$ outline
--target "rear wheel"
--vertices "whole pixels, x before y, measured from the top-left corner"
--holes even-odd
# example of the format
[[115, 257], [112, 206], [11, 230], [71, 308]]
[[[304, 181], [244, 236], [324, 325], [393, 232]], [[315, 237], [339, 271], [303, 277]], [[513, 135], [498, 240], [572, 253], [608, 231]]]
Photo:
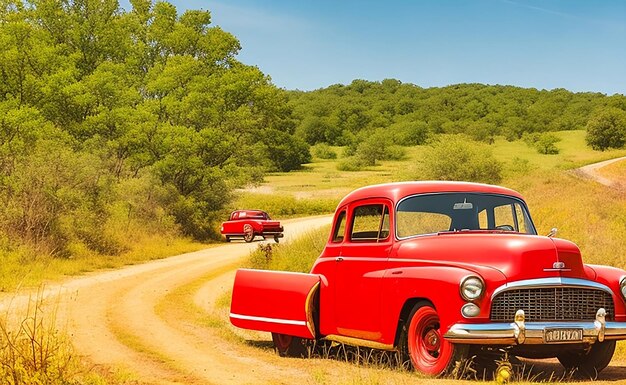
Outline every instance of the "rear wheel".
[[433, 376], [443, 375], [451, 372], [457, 361], [467, 358], [469, 347], [465, 345], [453, 344], [444, 339], [440, 331], [440, 321], [436, 311], [429, 303], [421, 302], [414, 306], [410, 314], [409, 319], [404, 328], [401, 338], [401, 351], [404, 356], [403, 360], [408, 361], [416, 371]]
[[282, 357], [305, 357], [307, 352], [306, 347], [302, 338], [278, 333], [272, 333], [272, 338], [276, 352]]
[[250, 243], [254, 238], [254, 231], [253, 227], [249, 224], [245, 224], [243, 228], [244, 236], [244, 241]]
[[608, 366], [613, 356], [616, 344], [617, 343], [614, 341], [595, 342], [588, 351], [571, 351], [565, 352], [558, 356], [557, 357], [560, 363], [566, 368], [572, 370], [576, 369], [581, 376], [592, 378], [596, 378], [599, 372]]
[[274, 239], [275, 243], [279, 243], [279, 237], [278, 235], [274, 235]]
[[230, 240], [230, 236], [225, 236], [225, 240], [226, 242], [230, 242], [231, 238]]

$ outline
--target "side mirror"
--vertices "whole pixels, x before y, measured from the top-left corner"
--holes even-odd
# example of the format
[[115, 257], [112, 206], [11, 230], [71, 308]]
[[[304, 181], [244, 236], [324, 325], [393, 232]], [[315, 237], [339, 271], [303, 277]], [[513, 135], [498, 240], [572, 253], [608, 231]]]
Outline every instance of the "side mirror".
[[546, 235], [549, 237], [554, 237], [557, 233], [558, 229], [556, 228], [552, 228], [548, 234]]

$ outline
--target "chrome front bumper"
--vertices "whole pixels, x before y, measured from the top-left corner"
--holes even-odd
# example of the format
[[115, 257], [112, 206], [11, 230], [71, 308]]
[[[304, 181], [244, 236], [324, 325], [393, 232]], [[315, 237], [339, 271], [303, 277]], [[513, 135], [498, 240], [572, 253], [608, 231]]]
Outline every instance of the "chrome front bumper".
[[582, 340], [561, 341], [557, 343], [593, 343], [597, 341], [626, 339], [626, 322], [605, 322], [606, 311], [602, 308], [597, 311], [595, 321], [555, 322], [538, 322], [526, 323], [523, 310], [518, 310], [513, 323], [462, 324], [454, 324], [444, 336], [447, 340], [454, 343], [473, 344], [507, 345], [522, 344], [547, 344], [545, 338], [546, 330], [565, 329], [563, 330], [582, 329]]

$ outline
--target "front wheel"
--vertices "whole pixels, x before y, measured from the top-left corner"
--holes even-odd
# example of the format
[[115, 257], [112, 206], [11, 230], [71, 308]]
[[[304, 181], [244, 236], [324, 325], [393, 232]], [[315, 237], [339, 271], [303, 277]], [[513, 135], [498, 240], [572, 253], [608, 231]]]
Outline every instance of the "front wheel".
[[275, 243], [279, 243], [279, 239], [280, 239], [278, 235], [274, 235], [274, 239]]
[[439, 317], [435, 309], [429, 304], [425, 302], [420, 302], [414, 306], [406, 323], [401, 336], [401, 349], [404, 361], [410, 361], [411, 365], [416, 371], [433, 376], [443, 375], [451, 372], [457, 362], [467, 358], [469, 346], [450, 343], [441, 336]]
[[557, 356], [560, 363], [567, 369], [577, 369], [580, 375], [595, 379], [600, 371], [602, 371], [610, 362], [614, 353], [616, 345], [616, 341], [595, 342], [588, 351], [571, 351], [565, 352]]
[[305, 357], [307, 352], [306, 347], [302, 338], [278, 333], [272, 333], [272, 338], [276, 352], [282, 357]]

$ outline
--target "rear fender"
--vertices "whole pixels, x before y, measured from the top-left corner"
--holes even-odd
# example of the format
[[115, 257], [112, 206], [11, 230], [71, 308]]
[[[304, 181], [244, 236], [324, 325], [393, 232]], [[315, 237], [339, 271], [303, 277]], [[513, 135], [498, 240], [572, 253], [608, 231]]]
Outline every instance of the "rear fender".
[[313, 316], [315, 294], [320, 284], [320, 275], [277, 271], [245, 269], [239, 269], [236, 273], [233, 290], [230, 313], [230, 320], [233, 325], [241, 328], [285, 334], [311, 339], [315, 338], [315, 326]]

